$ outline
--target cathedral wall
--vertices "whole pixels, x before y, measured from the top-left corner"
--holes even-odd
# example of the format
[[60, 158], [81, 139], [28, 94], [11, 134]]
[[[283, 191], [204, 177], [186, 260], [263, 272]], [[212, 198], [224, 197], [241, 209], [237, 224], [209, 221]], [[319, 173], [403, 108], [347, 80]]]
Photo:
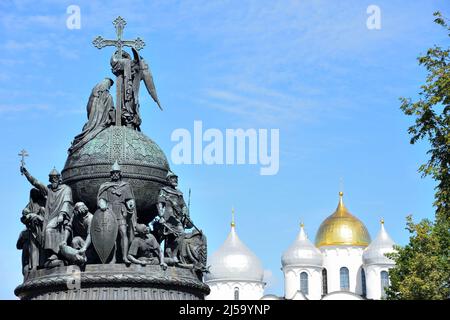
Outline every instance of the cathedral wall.
[[382, 295], [381, 281], [381, 277], [380, 273], [383, 271], [388, 271], [393, 265], [367, 265], [369, 266], [364, 266], [366, 274], [367, 290], [367, 299], [373, 299], [377, 300], [381, 299]]
[[311, 300], [317, 300], [321, 299], [322, 283], [321, 267], [309, 266], [294, 266], [290, 267], [285, 267], [283, 271], [285, 279], [285, 299], [291, 299], [300, 289], [300, 274], [305, 271], [308, 275], [308, 294], [305, 294], [306, 297]]
[[361, 268], [363, 263], [362, 261], [363, 247], [351, 246], [327, 246], [319, 248], [323, 255], [323, 267], [327, 269], [328, 287], [328, 293], [337, 291], [341, 291], [340, 280], [340, 271], [341, 267], [346, 267], [349, 271], [349, 291], [361, 295], [362, 293]]
[[264, 294], [264, 282], [236, 281], [231, 281], [217, 281], [205, 282], [210, 287], [211, 291], [209, 295], [204, 299], [209, 300], [235, 300], [235, 288], [239, 288], [239, 300], [258, 300], [262, 298]]

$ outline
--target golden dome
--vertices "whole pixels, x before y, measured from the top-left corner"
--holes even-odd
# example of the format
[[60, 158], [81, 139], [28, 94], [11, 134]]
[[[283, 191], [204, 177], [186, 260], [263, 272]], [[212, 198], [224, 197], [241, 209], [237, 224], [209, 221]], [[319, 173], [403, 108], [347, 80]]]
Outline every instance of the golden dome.
[[322, 222], [316, 235], [315, 243], [317, 247], [339, 245], [369, 246], [371, 240], [367, 229], [362, 222], [348, 211], [343, 202], [343, 192], [339, 192], [340, 197], [338, 206], [335, 212]]

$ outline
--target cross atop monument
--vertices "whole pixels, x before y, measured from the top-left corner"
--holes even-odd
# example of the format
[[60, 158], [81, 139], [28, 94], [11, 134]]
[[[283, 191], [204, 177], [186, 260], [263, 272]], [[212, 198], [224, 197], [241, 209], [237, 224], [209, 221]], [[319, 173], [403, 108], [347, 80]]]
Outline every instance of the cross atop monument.
[[[113, 46], [117, 48], [118, 54], [119, 59], [122, 58], [122, 51], [123, 47], [130, 47], [135, 49], [139, 51], [145, 46], [145, 42], [138, 37], [134, 40], [123, 40], [122, 38], [124, 29], [126, 22], [123, 18], [119, 16], [112, 22], [116, 30], [117, 39], [113, 40], [108, 39], [104, 39], [102, 36], [98, 36], [93, 40], [93, 44], [96, 48], [101, 49], [108, 46]], [[122, 81], [118, 81], [120, 77], [119, 75], [116, 80], [116, 103], [115, 122], [116, 126], [121, 126], [122, 118], [122, 108], [121, 104], [122, 98], [122, 89], [121, 87]]]
[[104, 39], [102, 36], [98, 36], [93, 40], [93, 44], [96, 48], [101, 49], [107, 46], [115, 46], [121, 55], [123, 46], [132, 47], [139, 51], [145, 46], [145, 42], [138, 37], [134, 40], [124, 40], [122, 39], [124, 27], [125, 27], [127, 23], [123, 18], [119, 16], [112, 22], [116, 30], [117, 39], [115, 40]]

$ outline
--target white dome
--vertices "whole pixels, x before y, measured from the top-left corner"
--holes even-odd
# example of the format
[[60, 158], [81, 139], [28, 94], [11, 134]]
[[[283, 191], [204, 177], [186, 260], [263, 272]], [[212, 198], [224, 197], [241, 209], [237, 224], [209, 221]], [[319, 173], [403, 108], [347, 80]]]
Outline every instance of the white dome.
[[287, 250], [283, 253], [281, 261], [283, 267], [288, 266], [303, 266], [307, 265], [311, 266], [322, 266], [323, 259], [320, 250], [316, 248], [308, 238], [304, 230], [303, 224], [296, 239]]
[[389, 264], [393, 265], [394, 261], [386, 257], [384, 254], [394, 252], [394, 248], [393, 247], [395, 244], [388, 234], [385, 230], [384, 225], [384, 221], [381, 221], [381, 229], [378, 234], [376, 238], [365, 250], [363, 254], [363, 261], [365, 265], [374, 264]]
[[255, 254], [249, 249], [245, 245], [239, 238], [236, 233], [234, 224], [232, 224], [231, 230], [227, 238], [220, 248], [213, 254], [209, 262], [210, 267], [209, 270], [211, 272], [205, 274], [205, 281], [229, 280], [238, 281], [254, 281], [263, 282], [264, 272], [261, 262]]

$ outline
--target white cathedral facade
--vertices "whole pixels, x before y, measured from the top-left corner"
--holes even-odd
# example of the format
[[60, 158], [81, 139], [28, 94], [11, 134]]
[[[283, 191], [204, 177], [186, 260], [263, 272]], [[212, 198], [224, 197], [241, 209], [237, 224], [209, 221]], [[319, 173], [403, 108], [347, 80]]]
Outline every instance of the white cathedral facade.
[[260, 299], [275, 300], [285, 299], [292, 300], [346, 300], [381, 299], [385, 296], [384, 288], [389, 285], [389, 270], [395, 263], [384, 255], [393, 251], [394, 243], [386, 231], [382, 219], [380, 230], [376, 238], [372, 241], [365, 225], [348, 211], [343, 202], [343, 193], [339, 192], [339, 205], [335, 212], [323, 221], [316, 234], [315, 245], [309, 240], [302, 224], [298, 236], [281, 256], [281, 263], [284, 276], [284, 296], [280, 297], [269, 294], [264, 295], [264, 270], [259, 259], [238, 237], [235, 228], [234, 217], [231, 226], [231, 231], [223, 244], [209, 259], [210, 271], [205, 277], [205, 283], [209, 285], [211, 292], [205, 299], [210, 300], [256, 300]]

